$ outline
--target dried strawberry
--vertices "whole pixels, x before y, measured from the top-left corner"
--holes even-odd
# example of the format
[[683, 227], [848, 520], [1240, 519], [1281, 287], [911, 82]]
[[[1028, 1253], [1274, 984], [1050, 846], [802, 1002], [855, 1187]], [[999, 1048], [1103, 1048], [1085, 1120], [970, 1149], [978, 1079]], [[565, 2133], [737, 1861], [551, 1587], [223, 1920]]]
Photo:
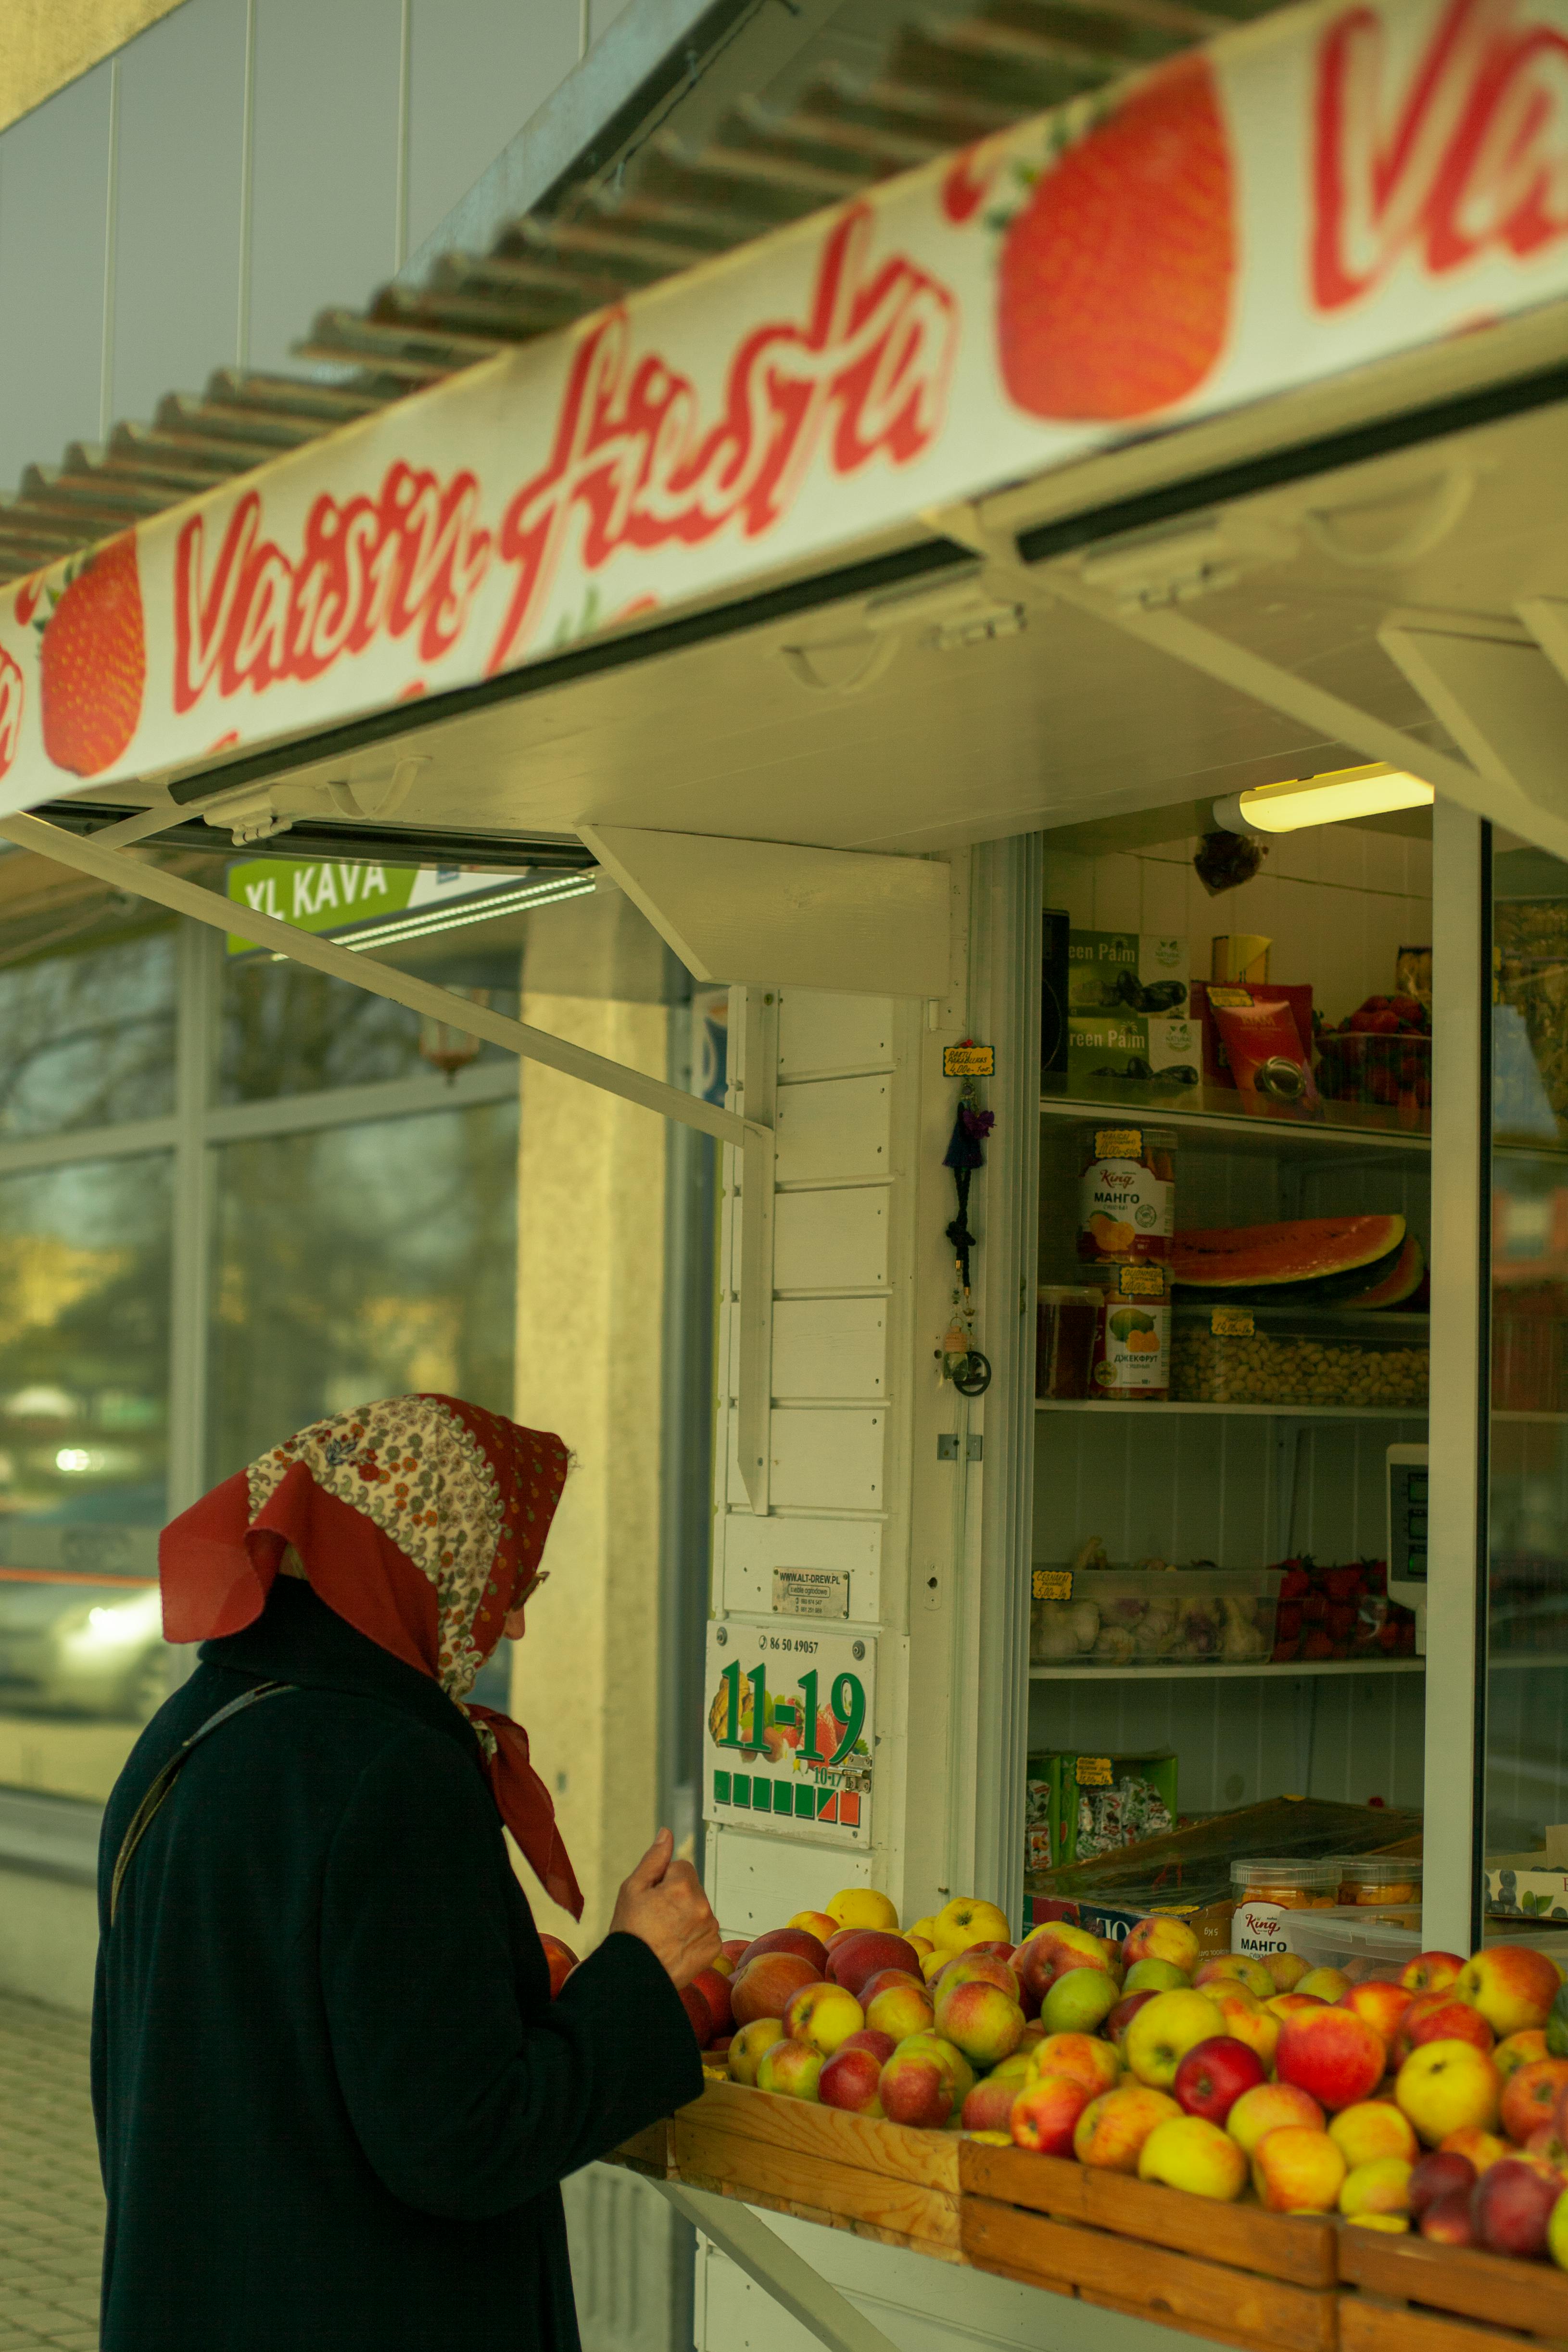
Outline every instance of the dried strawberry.
[[1007, 227], [997, 274], [999, 362], [1009, 396], [1030, 414], [1055, 418], [1113, 419], [1147, 415], [1193, 394], [1218, 361], [1227, 340], [1237, 258], [1231, 159], [1218, 93], [1207, 62], [1193, 54], [1157, 70], [1048, 165]]
[[44, 624], [39, 662], [42, 730], [46, 751], [54, 763], [83, 777], [100, 773], [124, 755], [139, 724], [146, 674], [145, 640], [134, 536], [127, 534], [100, 549], [69, 581]]

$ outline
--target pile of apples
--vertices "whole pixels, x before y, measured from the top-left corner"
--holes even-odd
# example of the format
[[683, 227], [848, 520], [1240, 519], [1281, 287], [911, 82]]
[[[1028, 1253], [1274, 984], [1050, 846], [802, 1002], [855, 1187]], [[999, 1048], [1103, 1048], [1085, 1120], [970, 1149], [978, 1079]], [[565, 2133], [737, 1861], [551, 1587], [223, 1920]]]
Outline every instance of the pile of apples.
[[909, 2125], [949, 2129], [1227, 2201], [1250, 2192], [1270, 2211], [1331, 2214], [1361, 2226], [1568, 2265], [1568, 1990], [1552, 1958], [1523, 1945], [1497, 1945], [1471, 1956], [1423, 1953], [1398, 1978], [1356, 1981], [1289, 1954], [1202, 1957], [1191, 1927], [1170, 1916], [1143, 1918], [1118, 1947], [1069, 1922], [1046, 1922], [1015, 1948], [994, 1906], [963, 1897], [902, 1932], [889, 1898], [862, 1887], [749, 1941], [733, 1940], [684, 1997], [699, 2042], [735, 2083]]

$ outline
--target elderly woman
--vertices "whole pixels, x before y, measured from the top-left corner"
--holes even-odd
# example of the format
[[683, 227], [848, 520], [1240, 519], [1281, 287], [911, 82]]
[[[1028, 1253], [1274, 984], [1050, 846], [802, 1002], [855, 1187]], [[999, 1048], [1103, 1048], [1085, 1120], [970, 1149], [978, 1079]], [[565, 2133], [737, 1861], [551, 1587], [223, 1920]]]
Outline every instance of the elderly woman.
[[559, 2181], [701, 2089], [700, 2062], [679, 1991], [719, 1951], [718, 1931], [694, 1874], [663, 1832], [621, 1888], [607, 1937], [551, 2000], [548, 1963], [502, 1838], [503, 1822], [552, 1900], [580, 1916], [583, 1901], [521, 1727], [463, 1698], [502, 1633], [518, 1639], [568, 1463], [563, 1444], [447, 1397], [405, 1395], [312, 1425], [219, 1486], [165, 1530], [159, 1559], [168, 1638], [201, 1642], [200, 1664], [139, 1739], [108, 1805], [102, 1847], [91, 2084], [109, 2208], [101, 2308], [101, 2352], [429, 2352], [499, 2344], [574, 2352], [578, 2341]]

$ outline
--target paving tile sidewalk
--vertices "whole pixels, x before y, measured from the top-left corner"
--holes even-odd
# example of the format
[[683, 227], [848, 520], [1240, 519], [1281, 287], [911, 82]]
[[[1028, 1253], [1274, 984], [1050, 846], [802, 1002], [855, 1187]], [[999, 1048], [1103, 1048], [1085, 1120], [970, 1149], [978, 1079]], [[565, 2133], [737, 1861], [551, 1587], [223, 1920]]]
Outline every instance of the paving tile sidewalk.
[[87, 2021], [6, 1994], [0, 1994], [0, 2352], [97, 2352], [99, 2283], [104, 2206], [89, 2095]]

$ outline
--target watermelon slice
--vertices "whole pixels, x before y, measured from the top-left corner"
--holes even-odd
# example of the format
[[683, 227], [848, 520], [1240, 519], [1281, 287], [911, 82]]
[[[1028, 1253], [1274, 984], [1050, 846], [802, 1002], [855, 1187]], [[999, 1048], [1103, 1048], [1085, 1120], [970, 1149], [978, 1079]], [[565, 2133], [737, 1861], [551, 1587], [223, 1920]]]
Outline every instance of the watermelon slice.
[[1363, 1311], [1411, 1307], [1426, 1278], [1426, 1270], [1423, 1245], [1415, 1234], [1407, 1232], [1391, 1272], [1373, 1282], [1364, 1290], [1359, 1289], [1344, 1296], [1340, 1302], [1345, 1310]]
[[1299, 1219], [1273, 1224], [1177, 1233], [1173, 1239], [1172, 1276], [1190, 1302], [1335, 1303], [1394, 1276], [1407, 1231], [1403, 1215]]

